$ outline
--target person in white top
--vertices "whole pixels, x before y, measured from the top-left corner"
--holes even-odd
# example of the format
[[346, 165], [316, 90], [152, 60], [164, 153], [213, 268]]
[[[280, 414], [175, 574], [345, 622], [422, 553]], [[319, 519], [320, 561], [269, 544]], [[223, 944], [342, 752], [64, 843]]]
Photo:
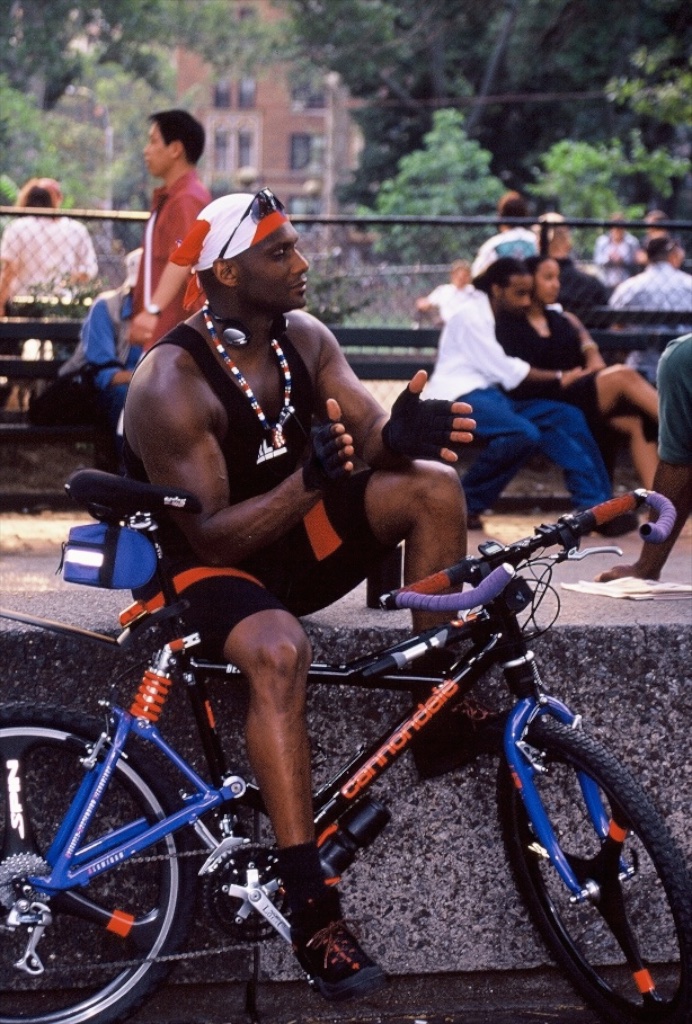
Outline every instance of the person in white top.
[[[500, 223], [498, 233], [487, 240], [482, 244], [472, 265], [471, 272], [472, 278], [476, 278], [485, 271], [490, 264], [501, 257], [512, 257], [518, 259], [524, 259], [538, 252], [537, 238], [534, 232], [527, 227], [521, 226], [511, 226], [505, 223]], [[502, 218], [524, 218], [529, 216], [525, 200], [518, 192], [512, 191], [502, 196], [497, 205], [498, 216]]]
[[[19, 216], [6, 227], [0, 243], [0, 315], [5, 315], [8, 305], [17, 296], [64, 298], [76, 286], [94, 279], [98, 272], [98, 263], [91, 239], [85, 226], [72, 218], [63, 217]], [[59, 202], [57, 195], [49, 186], [37, 183], [45, 179], [35, 179], [22, 189], [17, 204], [22, 207], [57, 209]]]
[[692, 275], [678, 269], [684, 257], [684, 248], [675, 238], [665, 235], [651, 239], [647, 244], [648, 265], [644, 271], [620, 283], [610, 297], [609, 305], [616, 309], [637, 309], [667, 311], [677, 311], [688, 314], [687, 318], [681, 316], [681, 321], [692, 322]]
[[[533, 368], [522, 359], [508, 356], [495, 337], [495, 312], [529, 307], [532, 281], [525, 264], [508, 256], [496, 260], [475, 283], [476, 289], [442, 331], [436, 364], [424, 396], [470, 403], [476, 423], [475, 436], [489, 442], [462, 478], [467, 503], [470, 527], [479, 525], [479, 515], [494, 504], [499, 495], [529, 456], [540, 451], [564, 469], [565, 481], [576, 509], [586, 508], [611, 498], [611, 486], [605, 466], [581, 410], [565, 403], [547, 399], [513, 400], [506, 393], [524, 380], [558, 382], [565, 386], [583, 372], [578, 369], [563, 372]], [[602, 529], [612, 536], [637, 527], [636, 517], [622, 517]]]
[[623, 214], [617, 213], [613, 215], [610, 229], [597, 238], [594, 247], [593, 260], [599, 269], [602, 279], [607, 287], [613, 289], [636, 272], [641, 261], [642, 249], [637, 238], [625, 229]]
[[[649, 240], [646, 247], [647, 268], [618, 285], [610, 296], [609, 305], [617, 310], [634, 310], [680, 312], [680, 317], [673, 329], [684, 333], [692, 328], [692, 275], [680, 270], [685, 254], [683, 247], [676, 239], [664, 234]], [[642, 326], [649, 332], [650, 338], [647, 349], [631, 351], [626, 358], [626, 365], [636, 370], [652, 384], [656, 384], [657, 368], [660, 357], [660, 350], [656, 340], [657, 329], [662, 329], [650, 315], [642, 319]]]
[[472, 291], [470, 265], [466, 260], [458, 259], [451, 264], [449, 282], [437, 286], [426, 296], [416, 299], [416, 311], [434, 316], [436, 326], [440, 326], [446, 323], [460, 308], [462, 304]]

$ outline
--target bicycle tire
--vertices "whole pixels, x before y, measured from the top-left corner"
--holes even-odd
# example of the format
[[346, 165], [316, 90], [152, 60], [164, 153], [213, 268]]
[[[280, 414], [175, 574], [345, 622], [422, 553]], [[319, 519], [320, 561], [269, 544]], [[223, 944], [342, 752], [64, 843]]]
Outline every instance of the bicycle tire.
[[[606, 1021], [615, 1024], [689, 1024], [692, 1019], [692, 887], [685, 863], [661, 816], [630, 773], [608, 752], [582, 731], [543, 721], [531, 727], [529, 743], [539, 751], [547, 771], [536, 773], [536, 784], [561, 845], [582, 884], [585, 877], [601, 877], [603, 913], [608, 914], [607, 900], [620, 890], [626, 921], [636, 936], [644, 964], [656, 986], [656, 995], [641, 994], [620, 945], [594, 902], [569, 903], [569, 893], [537, 841], [516, 786], [503, 760], [498, 777], [498, 803], [504, 843], [518, 888], [529, 913], [554, 958], [586, 1002]], [[606, 848], [588, 819], [576, 770], [586, 773], [598, 786], [607, 810], [628, 833], [622, 848], [627, 862], [638, 869], [634, 879], [618, 879], [618, 870], [596, 867], [591, 859]], [[636, 971], [641, 987], [645, 987], [646, 975]]]
[[[194, 906], [196, 883], [194, 866], [189, 858], [177, 858], [188, 842], [183, 833], [175, 833], [148, 850], [135, 862], [125, 860], [78, 891], [100, 907], [132, 914], [138, 923], [145, 917], [152, 923], [137, 938], [117, 936], [100, 924], [58, 909], [35, 948], [46, 970], [36, 977], [15, 969], [15, 961], [25, 952], [28, 936], [26, 927], [0, 931], [0, 1023], [5, 1024], [74, 1024], [85, 1021], [109, 1024], [126, 1019], [162, 983], [172, 964], [153, 959], [170, 955], [184, 943]], [[103, 731], [100, 723], [58, 708], [31, 708], [16, 706], [0, 709], [0, 748], [4, 767], [8, 750], [20, 749], [26, 764], [23, 802], [41, 857], [52, 839], [84, 769], [78, 761]], [[128, 750], [127, 758], [121, 759], [85, 839], [92, 838], [133, 817], [143, 816], [153, 822], [180, 804], [170, 780], [140, 751]], [[0, 860], [4, 886], [0, 922], [4, 922], [13, 896], [11, 866]], [[7, 786], [0, 796], [1, 850], [5, 852]]]

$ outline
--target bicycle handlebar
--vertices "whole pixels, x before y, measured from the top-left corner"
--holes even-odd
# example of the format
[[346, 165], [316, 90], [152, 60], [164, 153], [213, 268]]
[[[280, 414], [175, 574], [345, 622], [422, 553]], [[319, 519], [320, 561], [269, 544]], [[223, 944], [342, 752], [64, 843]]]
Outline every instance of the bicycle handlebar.
[[677, 514], [674, 505], [665, 497], [655, 492], [649, 492], [645, 500], [647, 505], [659, 513], [658, 520], [654, 523], [648, 522], [642, 525], [639, 530], [641, 536], [647, 543], [661, 543], [667, 540], [675, 524]]
[[644, 503], [660, 514], [656, 523], [645, 523], [639, 529], [639, 534], [647, 543], [661, 543], [668, 538], [676, 520], [676, 510], [672, 503], [664, 496], [658, 493], [641, 489], [617, 497], [569, 517], [562, 517], [561, 522], [574, 518], [578, 527], [577, 537], [581, 537], [593, 529], [606, 523], [622, 514], [634, 511]]
[[[385, 609], [408, 608], [435, 612], [462, 611], [488, 603], [500, 594], [518, 566], [527, 561], [532, 553], [559, 544], [566, 552], [578, 546], [580, 538], [602, 525], [645, 504], [658, 513], [657, 522], [643, 524], [638, 531], [647, 543], [663, 543], [670, 534], [676, 521], [676, 509], [664, 495], [640, 489], [617, 497], [586, 510], [561, 517], [555, 524], [538, 526], [534, 536], [506, 545], [494, 544], [491, 551], [482, 551], [481, 556], [470, 556], [451, 566], [403, 588], [380, 596], [380, 606]], [[441, 594], [445, 590], [464, 583], [474, 584], [473, 588], [465, 593]]]
[[426, 594], [410, 590], [401, 590], [391, 596], [396, 608], [407, 608], [435, 612], [455, 612], [462, 611], [486, 604], [499, 595], [516, 573], [512, 566], [503, 564], [495, 569], [477, 586], [464, 593], [438, 594]]

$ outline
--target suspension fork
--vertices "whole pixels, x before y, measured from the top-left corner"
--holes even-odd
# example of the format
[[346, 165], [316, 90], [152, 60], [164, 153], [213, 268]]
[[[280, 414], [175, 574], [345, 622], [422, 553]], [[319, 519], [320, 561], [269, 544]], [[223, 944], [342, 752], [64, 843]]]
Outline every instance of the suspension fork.
[[[514, 651], [515, 656], [502, 664], [509, 688], [521, 698], [509, 714], [504, 736], [504, 753], [513, 779], [538, 840], [545, 850], [559, 876], [578, 902], [593, 896], [591, 890], [578, 878], [562, 848], [542, 801], [535, 783], [536, 777], [547, 770], [538, 757], [534, 756], [530, 743], [525, 742], [530, 725], [540, 717], [550, 717], [573, 729], [581, 728], [581, 717], [573, 713], [565, 703], [543, 692], [533, 652], [523, 645]], [[575, 769], [590, 821], [599, 839], [605, 841], [611, 825], [597, 786], [584, 772]]]

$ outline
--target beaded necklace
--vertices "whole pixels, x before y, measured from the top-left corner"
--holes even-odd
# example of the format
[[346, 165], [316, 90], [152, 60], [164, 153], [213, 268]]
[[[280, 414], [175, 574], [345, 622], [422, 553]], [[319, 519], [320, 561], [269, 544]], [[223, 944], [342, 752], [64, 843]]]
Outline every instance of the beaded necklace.
[[216, 349], [241, 389], [246, 396], [264, 431], [268, 433], [273, 449], [280, 449], [286, 445], [283, 428], [288, 419], [295, 411], [290, 402], [292, 390], [292, 378], [288, 363], [278, 341], [271, 339], [271, 346], [275, 353], [284, 378], [284, 388], [283, 405], [278, 418], [274, 424], [269, 423], [266, 416], [246, 379], [224, 347], [219, 339], [210, 314], [208, 304], [202, 310], [207, 330]]

